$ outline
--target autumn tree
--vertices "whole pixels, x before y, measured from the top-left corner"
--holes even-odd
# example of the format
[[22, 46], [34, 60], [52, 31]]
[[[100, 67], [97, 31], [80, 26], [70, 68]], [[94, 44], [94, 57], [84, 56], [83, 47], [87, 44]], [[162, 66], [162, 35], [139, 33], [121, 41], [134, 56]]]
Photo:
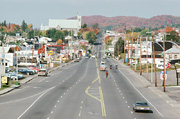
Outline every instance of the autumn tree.
[[62, 41], [63, 43], [62, 39], [60, 39], [57, 41], [57, 45], [62, 45]]

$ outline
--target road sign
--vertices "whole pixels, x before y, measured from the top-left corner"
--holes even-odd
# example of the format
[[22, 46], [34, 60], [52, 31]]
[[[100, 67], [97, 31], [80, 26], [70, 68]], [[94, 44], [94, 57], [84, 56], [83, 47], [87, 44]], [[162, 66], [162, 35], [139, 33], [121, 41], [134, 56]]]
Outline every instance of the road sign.
[[54, 52], [54, 51], [51, 50], [51, 51], [46, 52], [50, 55], [56, 54]]
[[2, 77], [2, 83], [7, 83], [8, 82], [7, 77]]
[[[164, 80], [164, 71], [161, 71], [160, 74], [160, 79], [163, 80]], [[165, 80], [167, 80], [167, 71], [165, 71]]]
[[[162, 63], [158, 63], [160, 64], [156, 64], [156, 67], [160, 69], [164, 69], [164, 64]], [[167, 69], [171, 67], [171, 64], [170, 63], [166, 63], [165, 66], [166, 70]]]

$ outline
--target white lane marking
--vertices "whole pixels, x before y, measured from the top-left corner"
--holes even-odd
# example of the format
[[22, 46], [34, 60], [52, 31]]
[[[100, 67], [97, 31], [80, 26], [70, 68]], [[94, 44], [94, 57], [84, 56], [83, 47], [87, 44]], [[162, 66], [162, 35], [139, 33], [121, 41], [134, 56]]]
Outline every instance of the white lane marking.
[[130, 108], [130, 106], [127, 107]]
[[39, 93], [26, 98], [24, 98], [12, 101], [1, 103], [0, 104], [0, 105], [5, 104], [12, 103], [25, 100], [31, 98], [32, 98], [45, 92], [46, 91], [43, 91]]
[[42, 94], [29, 106], [17, 119], [20, 119], [32, 106], [44, 95], [49, 91], [53, 89], [54, 87], [55, 89], [55, 86], [47, 90]]
[[54, 111], [50, 112], [53, 113], [53, 112]]
[[124, 102], [127, 103], [127, 101]]
[[126, 75], [119, 70], [121, 74], [125, 77], [132, 86], [144, 99], [151, 105], [152, 105], [155, 110], [163, 117], [164, 117], [160, 112], [148, 99], [137, 89]]
[[58, 107], [56, 105], [53, 107]]
[[58, 100], [57, 102], [59, 103], [61, 101]]

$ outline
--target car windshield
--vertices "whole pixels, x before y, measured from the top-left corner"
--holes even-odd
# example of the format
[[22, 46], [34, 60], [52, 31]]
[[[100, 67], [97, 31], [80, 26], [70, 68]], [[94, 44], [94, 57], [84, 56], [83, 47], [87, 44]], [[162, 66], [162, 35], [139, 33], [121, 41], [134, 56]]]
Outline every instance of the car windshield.
[[139, 102], [134, 105], [138, 106], [147, 106], [149, 105], [145, 102]]
[[46, 72], [46, 70], [39, 70], [39, 72]]

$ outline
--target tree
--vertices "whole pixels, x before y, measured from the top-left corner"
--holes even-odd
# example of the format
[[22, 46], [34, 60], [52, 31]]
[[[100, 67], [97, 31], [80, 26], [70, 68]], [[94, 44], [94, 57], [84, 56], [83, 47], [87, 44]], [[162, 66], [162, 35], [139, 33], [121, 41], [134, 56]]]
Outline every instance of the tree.
[[88, 26], [86, 23], [82, 25], [82, 28], [87, 28]]
[[64, 39], [64, 36], [63, 32], [62, 32], [58, 30], [58, 32], [57, 30], [52, 39], [53, 41], [57, 41], [59, 39]]
[[60, 39], [57, 41], [57, 45], [61, 45], [62, 43], [62, 39]]
[[22, 30], [25, 32], [27, 29], [27, 22], [26, 24], [24, 20], [23, 19], [22, 26]]
[[124, 52], [124, 40], [120, 37], [116, 43], [114, 49], [114, 55], [117, 56], [122, 53]]
[[66, 30], [63, 31], [64, 35], [64, 36], [68, 36], [68, 31]]
[[28, 39], [34, 38], [34, 30], [32, 30], [28, 32]]
[[179, 40], [180, 38], [178, 35], [179, 34], [175, 31], [172, 31], [167, 34], [169, 35], [166, 35], [166, 39], [167, 41], [171, 41], [171, 40], [176, 42], [180, 42]]
[[96, 40], [97, 38], [94, 32], [91, 31], [87, 33], [86, 36], [87, 41], [88, 39], [89, 44], [93, 44]]
[[81, 46], [80, 44], [80, 48], [84, 50], [88, 50], [87, 49], [86, 45], [82, 44]]
[[[52, 29], [47, 30], [46, 35], [47, 37], [52, 38], [53, 38], [57, 30], [54, 28]], [[59, 38], [58, 37], [58, 39], [59, 39]]]
[[142, 34], [140, 35], [144, 37], [147, 36], [151, 36], [151, 34], [146, 32], [151, 32], [151, 31], [147, 29], [143, 29], [145, 30], [142, 30], [140, 34]]
[[100, 24], [96, 23], [92, 25], [92, 28], [95, 29], [99, 29], [99, 25]]

